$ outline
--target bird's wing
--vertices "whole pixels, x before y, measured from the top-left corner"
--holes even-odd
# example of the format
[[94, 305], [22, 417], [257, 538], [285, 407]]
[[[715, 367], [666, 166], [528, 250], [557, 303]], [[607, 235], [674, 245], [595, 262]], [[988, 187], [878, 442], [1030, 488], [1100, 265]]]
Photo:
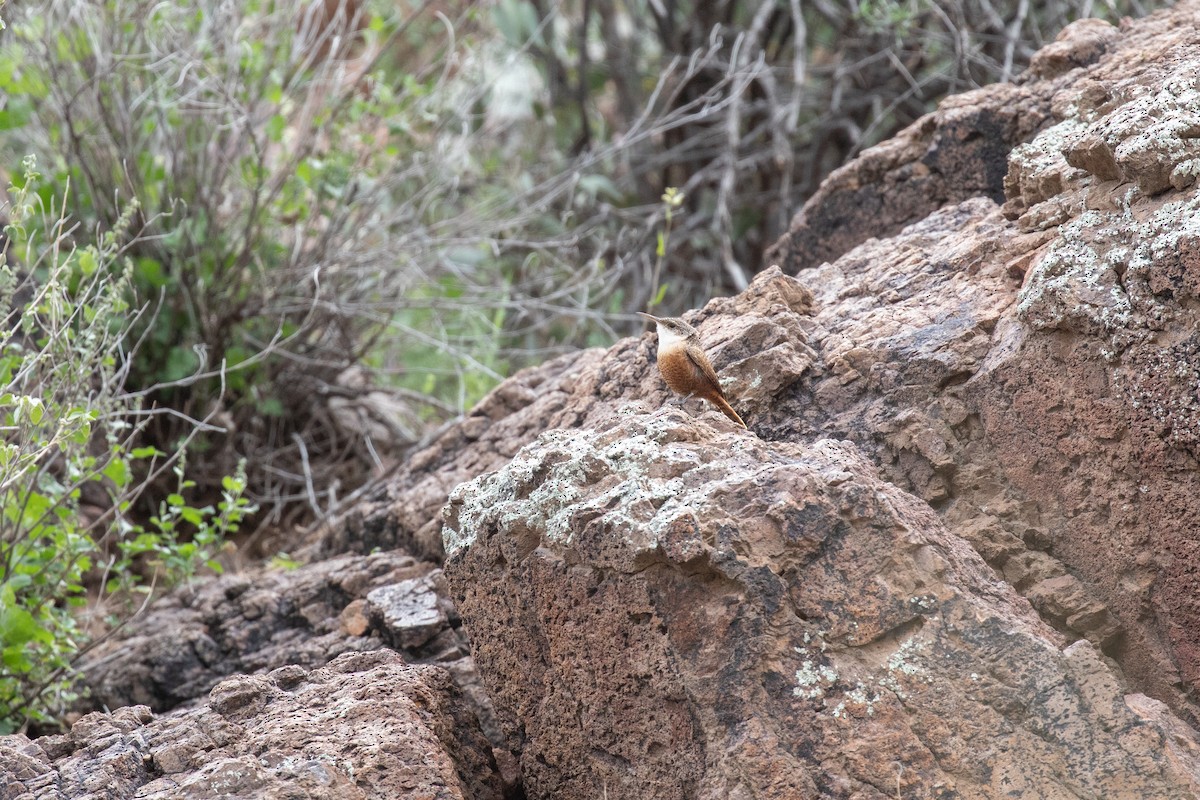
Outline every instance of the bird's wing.
[[728, 417], [742, 427], [747, 428], [746, 424], [729, 403], [725, 397], [716, 373], [706, 355], [702, 352], [693, 352], [693, 349], [689, 348], [684, 351], [688, 358], [695, 367], [702, 372], [715, 391], [715, 396], [707, 396], [706, 399], [713, 403]]
[[715, 370], [708, 358], [704, 353], [693, 348], [686, 348], [684, 352], [692, 363], [711, 383], [718, 391], [722, 391], [719, 379]]

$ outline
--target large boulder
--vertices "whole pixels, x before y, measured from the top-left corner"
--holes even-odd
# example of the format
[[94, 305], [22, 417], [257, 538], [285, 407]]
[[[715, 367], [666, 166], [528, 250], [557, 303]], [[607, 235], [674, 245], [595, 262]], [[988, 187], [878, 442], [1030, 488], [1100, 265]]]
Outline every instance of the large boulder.
[[446, 517], [447, 574], [506, 734], [520, 745], [523, 785], [529, 798], [641, 797], [670, 798], [924, 797], [1191, 798], [1200, 787], [1200, 741], [1154, 700], [1125, 692], [1096, 649], [1084, 639], [1069, 646], [961, 538], [946, 530], [928, 504], [884, 481], [853, 445], [821, 439], [810, 444], [769, 443], [714, 417], [696, 421], [677, 409], [621, 417], [598, 429], [546, 432], [501, 469], [455, 490]]
[[[1041, 120], [1010, 153], [1001, 193], [975, 187], [880, 215], [849, 216], [843, 238], [822, 239], [809, 208], [772, 254], [800, 274], [769, 268], [739, 297], [717, 299], [692, 315], [737, 408], [761, 442], [736, 435], [711, 412], [698, 411], [701, 430], [656, 410], [666, 397], [652, 364], [652, 335], [582, 357], [566, 382], [556, 380], [550, 425], [579, 429], [508, 440], [529, 449], [489, 462], [499, 471], [453, 494], [445, 536], [448, 572], [485, 682], [493, 690], [532, 797], [575, 796], [589, 782], [647, 796], [754, 791], [827, 797], [876, 796], [1192, 797], [1196, 791], [1195, 696], [1200, 687], [1200, 558], [1192, 521], [1200, 517], [1200, 368], [1200, 293], [1197, 89], [1200, 3], [1192, 2], [1120, 29], [1093, 22], [1076, 25], [1040, 56], [1018, 92], [997, 89], [950, 101], [899, 141], [868, 152], [827, 185], [854, 209], [854, 193], [921, 177], [931, 136], [968, 102], [1013, 115], [1022, 94], [1036, 94]], [[759, 518], [774, 485], [739, 484], [751, 461], [798, 470], [819, 451], [836, 452], [846, 481], [890, 502], [869, 514], [921, 541], [930, 558], [907, 583], [893, 576], [912, 557], [885, 536], [857, 549], [809, 552], [805, 537], [755, 531], [785, 524]], [[888, 690], [910, 635], [923, 653], [919, 668], [938, 690], [911, 704], [918, 685]], [[923, 585], [937, 585], [933, 615], [881, 613], [923, 596]], [[824, 512], [817, 502], [816, 531], [854, 522], [856, 513]], [[803, 709], [775, 683], [781, 674], [813, 697]], [[516, 431], [529, 412], [518, 408], [494, 423]], [[804, 633], [817, 648], [784, 657]], [[502, 635], [531, 643], [507, 653], [497, 643]], [[702, 544], [679, 545], [681, 532], [698, 531]], [[986, 746], [977, 721], [1004, 744]], [[463, 455], [443, 452], [443, 466], [463, 464]], [[810, 478], [804, 491], [838, 494]], [[762, 757], [763, 772], [732, 766]], [[866, 629], [866, 648], [843, 629]], [[480, 491], [495, 502], [483, 509], [471, 500]], [[701, 470], [719, 468], [732, 490]], [[761, 686], [739, 683], [742, 672], [761, 678]], [[877, 739], [879, 718], [894, 740]], [[763, 549], [758, 535], [785, 543]]]

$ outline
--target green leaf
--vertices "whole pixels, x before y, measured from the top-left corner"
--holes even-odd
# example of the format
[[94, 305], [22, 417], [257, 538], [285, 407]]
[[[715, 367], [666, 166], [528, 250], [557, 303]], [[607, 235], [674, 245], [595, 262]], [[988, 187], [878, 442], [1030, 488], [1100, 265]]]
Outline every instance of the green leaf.
[[282, 417], [284, 413], [284, 407], [282, 402], [276, 397], [268, 397], [259, 402], [258, 407], [261, 414], [270, 417]]
[[282, 142], [287, 125], [287, 119], [281, 114], [276, 114], [271, 117], [266, 126], [266, 132], [271, 141], [276, 142]]
[[[0, 641], [4, 642], [7, 662], [7, 651], [11, 648], [19, 648], [23, 645], [38, 638], [40, 629], [34, 617], [25, 609], [16, 604], [15, 598], [10, 599], [6, 598], [4, 606], [0, 608]], [[13, 595], [9, 590], [8, 595]]]
[[135, 274], [139, 282], [157, 290], [165, 286], [171, 281], [164, 271], [162, 264], [158, 260], [146, 257], [136, 259], [135, 265]]
[[129, 483], [130, 475], [127, 463], [122, 458], [114, 458], [108, 464], [102, 472], [103, 476], [109, 478], [120, 489], [124, 489]]
[[14, 574], [9, 580], [6, 585], [6, 589], [10, 589], [14, 592], [24, 588], [31, 584], [32, 580], [27, 574]]
[[80, 270], [84, 276], [89, 276], [95, 272], [98, 266], [96, 254], [92, 248], [87, 248], [79, 252], [78, 259], [78, 265]]
[[22, 128], [29, 122], [32, 116], [32, 110], [30, 104], [26, 102], [13, 102], [0, 112], [0, 131], [7, 131]]
[[[526, 0], [501, 0], [492, 13], [497, 28], [505, 38], [509, 45], [516, 48], [522, 48], [538, 28], [538, 19], [536, 10], [532, 4]], [[537, 36], [534, 43], [540, 41], [541, 36]]]
[[180, 380], [193, 374], [199, 366], [199, 360], [195, 352], [189, 347], [180, 345], [172, 348], [168, 356], [166, 365], [160, 377], [163, 382], [171, 382]]
[[9, 671], [21, 674], [30, 672], [32, 668], [32, 663], [24, 653], [22, 646], [18, 645], [4, 647], [0, 660]]
[[615, 182], [609, 177], [605, 175], [584, 175], [579, 180], [579, 189], [592, 199], [602, 199], [616, 203], [622, 201], [622, 196]]
[[663, 301], [668, 290], [669, 284], [667, 283], [662, 283], [659, 288], [650, 304], [652, 307], [660, 305]]

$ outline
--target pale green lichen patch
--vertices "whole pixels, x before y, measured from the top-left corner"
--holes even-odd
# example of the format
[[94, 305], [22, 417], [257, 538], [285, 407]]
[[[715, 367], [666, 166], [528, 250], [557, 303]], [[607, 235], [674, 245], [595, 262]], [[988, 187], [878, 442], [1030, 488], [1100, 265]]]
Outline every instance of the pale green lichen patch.
[[908, 688], [916, 684], [931, 684], [934, 676], [921, 661], [921, 656], [926, 647], [925, 643], [910, 638], [901, 643], [897, 650], [890, 655], [886, 663], [884, 672], [875, 680], [879, 687], [895, 695], [897, 699], [904, 701], [908, 699]]
[[1145, 219], [1138, 219], [1134, 209], [1127, 205], [1114, 212], [1087, 211], [1059, 229], [1060, 236], [1035, 268], [1019, 295], [1018, 312], [1023, 320], [1039, 329], [1070, 329], [1092, 334], [1110, 336], [1114, 345], [1126, 343], [1132, 333], [1157, 328], [1173, 311], [1173, 306], [1149, 290], [1156, 269], [1161, 271], [1179, 260], [1184, 249], [1193, 247], [1200, 234], [1200, 197], [1195, 195], [1163, 204]]
[[920, 655], [926, 648], [926, 644], [911, 637], [901, 643], [895, 652], [887, 660], [887, 671], [892, 674], [901, 674], [909, 676], [918, 676], [927, 672], [920, 662]]
[[[1156, 91], [1144, 93], [1112, 111], [1109, 115], [1093, 124], [1092, 129], [1106, 141], [1113, 151], [1117, 162], [1127, 179], [1136, 180], [1144, 192], [1152, 194], [1171, 188], [1175, 166], [1200, 156], [1200, 143], [1195, 139], [1200, 133], [1200, 94], [1195, 85], [1195, 77], [1191, 69], [1167, 77]], [[1178, 176], [1181, 181], [1186, 178], [1186, 171]]]
[[822, 701], [833, 717], [841, 719], [850, 716], [873, 716], [883, 695], [890, 695], [903, 702], [909, 699], [908, 691], [914, 686], [933, 684], [935, 671], [926, 665], [925, 659], [929, 644], [914, 637], [905, 638], [880, 667], [860, 676], [850, 688], [839, 689], [839, 679], [845, 678], [829, 660], [822, 640], [819, 654], [813, 651], [806, 635], [805, 647], [793, 647], [794, 651], [805, 658], [795, 673], [794, 696], [801, 699]]
[[842, 699], [830, 712], [833, 717], [840, 719], [847, 718], [848, 716], [861, 714], [869, 717], [874, 716], [876, 705], [880, 697], [878, 693], [872, 690], [860, 681], [855, 686], [844, 694]]
[[839, 656], [830, 656], [822, 633], [815, 636], [805, 632], [804, 645], [791, 648], [803, 659], [796, 670], [796, 680], [792, 689], [793, 696], [804, 700], [817, 700], [836, 718], [874, 716], [878, 704], [885, 695], [905, 703], [913, 686], [931, 686], [939, 670], [928, 665], [929, 641], [913, 636], [904, 639], [875, 669], [864, 670], [860, 664], [842, 671], [835, 663]]
[[[793, 695], [805, 699], [818, 699], [824, 697], [827, 689], [831, 688], [836, 682], [839, 674], [833, 668], [826, 664], [806, 659], [795, 672], [795, 680], [796, 684], [793, 690]], [[799, 652], [804, 652], [799, 648], [794, 648]]]
[[[811, 645], [815, 642], [820, 652], [826, 652], [828, 645], [822, 633], [813, 634], [807, 631], [803, 634], [803, 641], [806, 646]], [[793, 648], [798, 652], [804, 652], [803, 648]]]
[[1181, 190], [1194, 184], [1200, 176], [1200, 158], [1192, 158], [1179, 162], [1172, 170], [1169, 179], [1174, 188]]
[[[1069, 329], [1109, 338], [1110, 352], [1116, 354], [1144, 329], [1154, 327], [1171, 311], [1147, 289], [1153, 268], [1179, 256], [1179, 249], [1194, 242], [1198, 222], [1195, 196], [1164, 204], [1144, 220], [1153, 195], [1171, 188], [1181, 190], [1195, 185], [1200, 173], [1200, 94], [1191, 65], [1179, 69], [1154, 85], [1124, 87], [1125, 101], [1088, 125], [1072, 117], [1042, 132], [1033, 141], [1014, 149], [1010, 159], [1009, 192], [1018, 191], [1027, 204], [1068, 212], [1066, 221], [1044, 213], [1052, 221], [1061, 221], [1058, 239], [1050, 245], [1030, 274], [1020, 293], [1018, 311], [1023, 320], [1038, 329]], [[1107, 199], [1085, 192], [1102, 190], [1076, 178], [1065, 166], [1064, 154], [1101, 172], [1115, 168], [1126, 183], [1136, 182], [1138, 189], [1118, 188]], [[1091, 210], [1083, 210], [1085, 196]]]
[[1140, 85], [1128, 86], [1117, 93], [1125, 100], [1086, 127], [1085, 134], [1100, 139], [1113, 152], [1129, 180], [1138, 180], [1140, 172], [1147, 170], [1162, 173], [1194, 147], [1193, 139], [1200, 133], [1200, 93], [1197, 89], [1193, 65], [1185, 63], [1153, 86]]
[[1019, 295], [1018, 312], [1025, 321], [1040, 329], [1075, 328], [1094, 333], [1111, 332], [1129, 325], [1133, 308], [1118, 275], [1119, 259], [1123, 251], [1110, 237], [1107, 214], [1087, 210], [1077, 218], [1059, 228], [1060, 237], [1037, 265]]
[[1016, 146], [1009, 154], [1010, 183], [1030, 207], [1064, 192], [1068, 179], [1085, 175], [1084, 171], [1071, 167], [1062, 153], [1086, 128], [1078, 119], [1068, 119], [1042, 132], [1033, 141]]
[[1148, 269], [1151, 265], [1179, 255], [1181, 246], [1191, 246], [1200, 232], [1200, 197], [1194, 194], [1186, 199], [1165, 204], [1154, 212], [1145, 222], [1138, 226], [1138, 233], [1143, 242], [1130, 259], [1131, 266], [1138, 269]]
[[630, 546], [633, 552], [657, 548], [660, 537], [682, 517], [696, 518], [710, 503], [714, 483], [728, 484], [751, 480], [760, 467], [753, 459], [721, 461], [719, 468], [712, 459], [704, 460], [702, 449], [685, 442], [672, 442], [672, 427], [659, 414], [647, 416], [639, 432], [549, 431], [519, 451], [507, 466], [457, 488], [450, 496], [442, 538], [448, 557], [473, 544], [477, 532], [490, 525], [506, 530], [533, 532], [545, 542], [570, 547], [584, 529], [600, 529], [606, 536]]
[[[574, 437], [568, 431], [552, 430], [544, 433], [533, 442], [521, 449], [505, 467], [457, 487], [450, 495], [448, 508], [453, 505], [456, 513], [456, 525], [443, 525], [443, 545], [448, 557], [470, 546], [478, 533], [490, 519], [504, 527], [519, 521], [526, 525], [538, 525], [538, 519], [546, 531], [559, 531], [567, 525], [566, 521], [549, 516], [535, 517], [528, 514], [529, 507], [566, 509], [581, 496], [579, 489], [585, 478], [581, 452]], [[547, 470], [555, 470], [557, 480], [548, 481], [542, 478]]]

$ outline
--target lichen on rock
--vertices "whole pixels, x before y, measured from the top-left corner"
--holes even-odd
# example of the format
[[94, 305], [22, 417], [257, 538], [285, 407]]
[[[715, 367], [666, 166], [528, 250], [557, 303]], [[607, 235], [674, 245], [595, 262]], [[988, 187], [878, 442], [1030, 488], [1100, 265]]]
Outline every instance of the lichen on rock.
[[605, 428], [548, 433], [523, 449], [510, 465], [456, 489], [446, 510], [447, 578], [472, 637], [473, 651], [507, 736], [519, 741], [525, 789], [530, 797], [582, 796], [598, 784], [614, 795], [667, 797], [816, 796], [821, 785], [899, 786], [907, 794], [1006, 798], [1014, 785], [1051, 794], [1060, 781], [1100, 797], [1131, 787], [1147, 796], [1185, 797], [1171, 759], [1132, 758], [1116, 744], [1127, 737], [1164, 737], [1165, 732], [1123, 707], [1119, 686], [1104, 673], [1095, 650], [1063, 654], [1059, 637], [921, 502], [879, 479], [861, 454], [848, 443], [824, 440], [806, 446], [762, 442], [743, 432], [724, 432], [674, 410], [617, 419]]

